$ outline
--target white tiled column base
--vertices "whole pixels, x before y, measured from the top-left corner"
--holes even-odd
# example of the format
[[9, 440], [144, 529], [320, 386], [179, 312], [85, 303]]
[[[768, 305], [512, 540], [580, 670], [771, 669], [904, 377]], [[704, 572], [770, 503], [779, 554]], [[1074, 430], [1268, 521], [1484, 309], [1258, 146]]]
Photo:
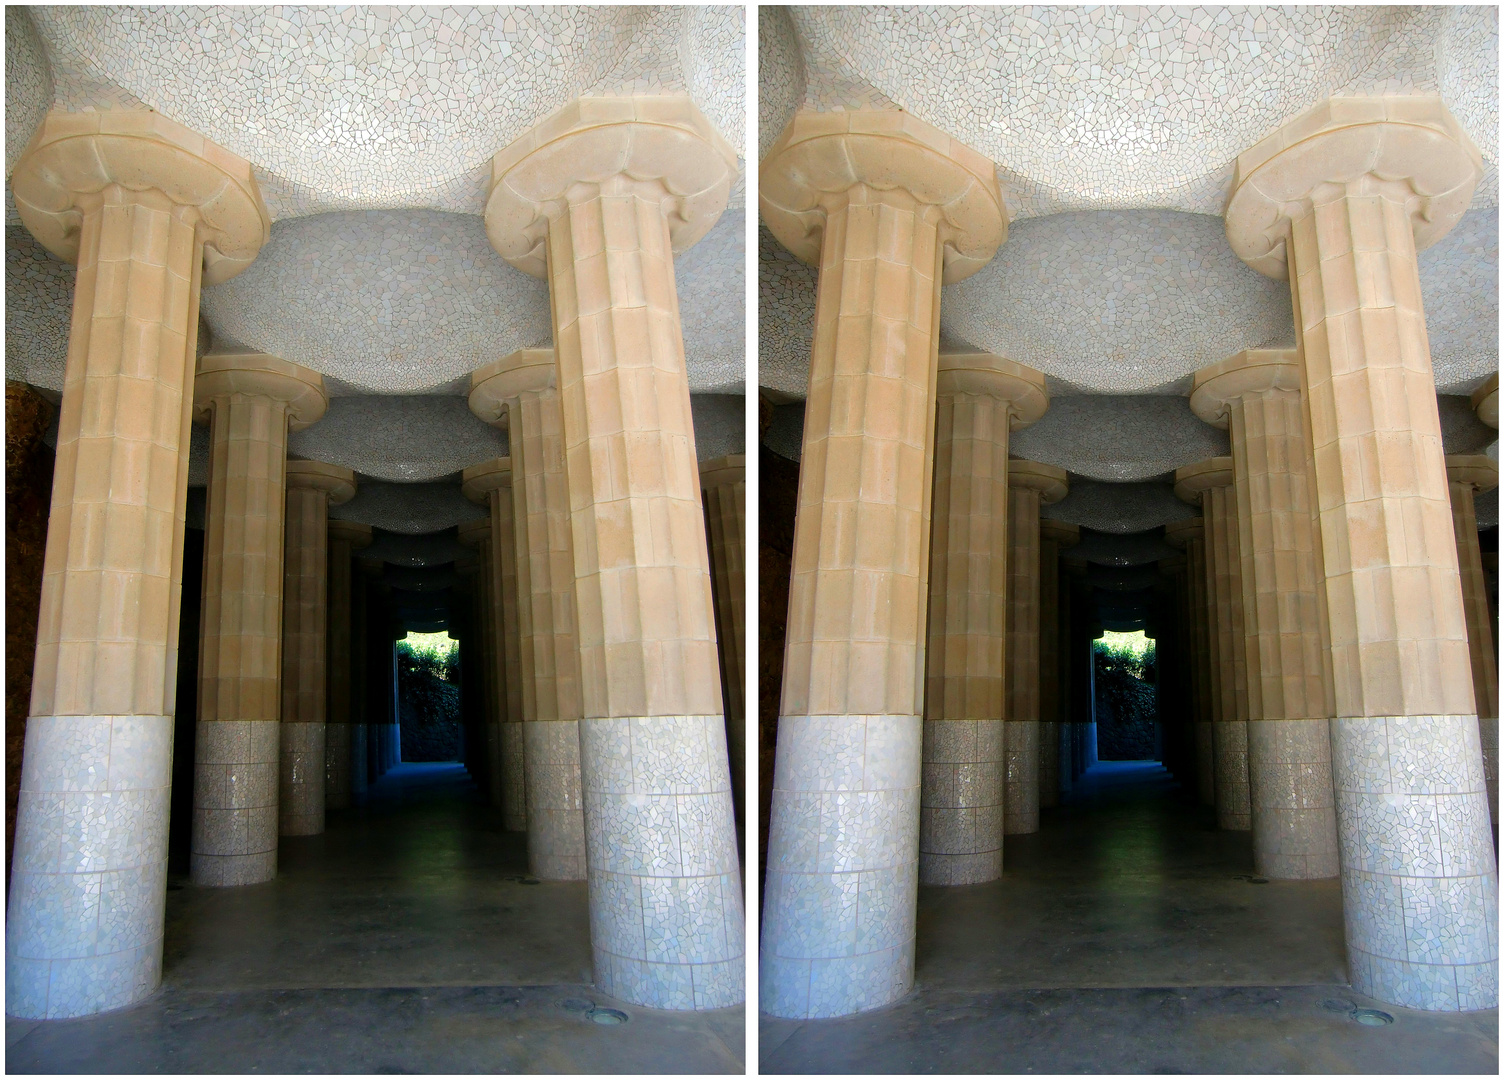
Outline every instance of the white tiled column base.
[[592, 945], [596, 985], [605, 993], [640, 1005], [668, 1009], [714, 1009], [744, 1002], [744, 918], [722, 715], [677, 717], [587, 718], [579, 722], [584, 797]]
[[543, 880], [587, 880], [587, 863], [580, 761], [579, 722], [562, 720], [529, 722], [510, 726], [522, 728], [528, 783], [526, 790], [529, 870], [532, 875]]
[[784, 716], [779, 721], [763, 921], [760, 995], [763, 1012], [791, 1018], [832, 1017], [880, 1007], [901, 998], [912, 986], [917, 895], [922, 719], [916, 715]]
[[[280, 724], [281, 760], [280, 785], [280, 804], [281, 833], [288, 836], [315, 835], [324, 831], [325, 819], [324, 789], [326, 773], [325, 750], [325, 723], [284, 722]], [[397, 728], [392, 729], [394, 739]], [[388, 767], [397, 761], [391, 760]]]
[[998, 879], [1002, 870], [1003, 819], [1003, 722], [999, 720], [924, 720], [919, 852], [919, 882], [928, 885], [955, 885], [979, 883]]
[[1473, 715], [1340, 718], [1332, 720], [1332, 742], [1347, 946], [1353, 988], [1366, 995], [1405, 1007], [1435, 1011], [1487, 1009], [1498, 1005], [1498, 876], [1491, 843], [1477, 728]]
[[195, 810], [192, 835], [191, 876], [195, 885], [232, 886], [270, 881], [275, 875], [277, 866], [279, 766], [281, 725], [275, 721], [200, 721], [195, 728]]
[[32, 716], [27, 723], [7, 928], [6, 1014], [32, 1020], [82, 1016], [133, 1004], [159, 985], [164, 922], [173, 717], [129, 715], [121, 716]]
[[1213, 724], [1215, 786], [1218, 827], [1225, 830], [1238, 831], [1251, 829], [1251, 810], [1248, 773], [1248, 722], [1244, 720], [1219, 720]]
[[1009, 720], [1004, 723], [1006, 777], [1004, 782], [1005, 832], [1010, 835], [1035, 833], [1039, 828], [1039, 752], [1040, 725], [1038, 720]]
[[1325, 718], [1282, 720], [1251, 720], [1247, 722], [1248, 750], [1255, 872], [1263, 877], [1285, 880], [1319, 879], [1338, 876], [1339, 863], [1331, 769], [1330, 722]]

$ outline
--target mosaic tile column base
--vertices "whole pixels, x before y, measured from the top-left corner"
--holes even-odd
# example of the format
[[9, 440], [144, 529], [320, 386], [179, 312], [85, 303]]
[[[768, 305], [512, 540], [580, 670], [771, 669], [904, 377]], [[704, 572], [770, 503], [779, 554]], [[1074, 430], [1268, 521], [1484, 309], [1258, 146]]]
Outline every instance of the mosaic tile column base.
[[762, 1012], [789, 1018], [833, 1017], [884, 1006], [902, 997], [912, 987], [918, 875], [921, 718], [917, 716], [785, 716], [779, 723], [764, 904], [760, 993]]
[[527, 777], [528, 860], [530, 873], [541, 880], [586, 880], [586, 851], [578, 721], [559, 720], [509, 725], [522, 728]]
[[1322, 879], [1338, 876], [1339, 862], [1331, 768], [1330, 722], [1325, 718], [1288, 720], [1252, 720], [1247, 723], [1248, 757], [1255, 871], [1260, 876], [1278, 880]]
[[1220, 829], [1235, 831], [1247, 831], [1252, 827], [1248, 762], [1248, 722], [1243, 720], [1217, 721], [1213, 724], [1214, 758], [1217, 822]]
[[55, 1019], [87, 1015], [132, 1004], [151, 993], [159, 984], [164, 920], [173, 717], [167, 716], [30, 716], [26, 733], [7, 926], [6, 1014], [27, 1019]]
[[326, 724], [322, 723], [282, 722], [280, 735], [281, 751], [279, 829], [283, 836], [315, 835], [324, 831], [325, 817], [324, 785], [326, 774], [325, 745]]
[[960, 885], [997, 880], [1002, 870], [1003, 721], [999, 720], [956, 720], [925, 720], [923, 729], [922, 804], [920, 811], [919, 882], [926, 885]]
[[195, 806], [192, 837], [191, 880], [199, 886], [234, 886], [273, 880], [277, 869], [279, 767], [281, 726], [276, 720], [259, 721], [199, 721], [195, 741]]
[[1488, 829], [1488, 815], [1474, 716], [1341, 717], [1332, 721], [1333, 760], [1341, 854], [1345, 930], [1353, 989], [1379, 1000], [1410, 1008], [1438, 1011], [1494, 1009], [1498, 1003], [1498, 876]]
[[1004, 801], [1004, 830], [1006, 835], [1019, 835], [1037, 832], [1039, 828], [1039, 745], [1041, 726], [1037, 720], [1009, 720], [1004, 724], [1005, 756]]
[[641, 1005], [661, 1009], [700, 1010], [733, 1006], [744, 1002], [744, 916], [722, 715], [673, 717], [587, 718], [580, 722], [592, 947], [596, 985], [605, 993]]

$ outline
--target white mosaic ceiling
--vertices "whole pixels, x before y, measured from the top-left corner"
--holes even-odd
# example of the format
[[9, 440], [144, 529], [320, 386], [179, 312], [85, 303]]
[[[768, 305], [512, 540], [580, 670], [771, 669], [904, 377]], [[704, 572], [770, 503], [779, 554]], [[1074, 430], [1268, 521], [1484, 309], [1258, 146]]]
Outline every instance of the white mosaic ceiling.
[[70, 109], [145, 105], [169, 116], [252, 162], [274, 218], [339, 209], [417, 206], [479, 214], [490, 158], [550, 112], [582, 94], [687, 92], [733, 146], [744, 145], [744, 9], [737, 7], [574, 6], [570, 7], [58, 7], [33, 8], [37, 28], [49, 49], [58, 105]]
[[436, 480], [462, 471], [465, 467], [509, 454], [507, 433], [483, 422], [471, 412], [464, 398], [452, 396], [364, 396], [333, 398], [324, 417], [309, 428], [289, 435], [288, 451], [299, 456], [351, 468], [373, 479], [408, 483]]
[[[1237, 154], [1320, 100], [1341, 93], [1439, 93], [1495, 166], [1498, 136], [1498, 11], [1488, 7], [1320, 7], [1065, 7], [798, 6], [789, 9], [808, 80], [804, 105], [813, 108], [888, 107], [905, 109], [998, 162], [1016, 217], [1043, 215], [1069, 209], [1155, 207], [1219, 213], [1231, 164]], [[1489, 206], [1498, 198], [1496, 166], [1480, 195]]]

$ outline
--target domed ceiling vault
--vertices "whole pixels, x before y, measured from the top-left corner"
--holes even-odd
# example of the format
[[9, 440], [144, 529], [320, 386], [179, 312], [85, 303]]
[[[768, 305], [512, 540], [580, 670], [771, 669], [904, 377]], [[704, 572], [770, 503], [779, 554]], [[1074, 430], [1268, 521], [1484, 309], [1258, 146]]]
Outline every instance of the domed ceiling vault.
[[[1498, 367], [1498, 20], [1495, 8], [797, 7], [759, 9], [760, 154], [766, 152], [797, 110], [902, 109], [993, 158], [1013, 221], [1008, 239], [986, 268], [942, 291], [942, 349], [985, 349], [1046, 373], [1053, 404], [1042, 420], [1012, 436], [1013, 453], [1068, 468], [1073, 490], [1049, 515], [1099, 531], [1092, 545], [1111, 555], [1113, 539], [1199, 513], [1175, 499], [1167, 476], [1178, 466], [1227, 452], [1226, 434], [1196, 421], [1185, 401], [1193, 372], [1244, 349], [1295, 344], [1288, 287], [1242, 265], [1226, 242], [1221, 213], [1235, 155], [1322, 99], [1339, 94], [1438, 93], [1484, 153], [1485, 172], [1469, 211], [1450, 233], [1419, 256], [1422, 287], [1448, 452], [1481, 452], [1498, 434], [1476, 422], [1463, 397]], [[759, 385], [778, 406], [764, 443], [797, 460], [812, 335], [817, 275], [759, 229]]]
[[[490, 247], [481, 218], [492, 156], [554, 110], [581, 94], [686, 93], [735, 148], [745, 145], [744, 15], [741, 7], [409, 8], [25, 8], [7, 7], [6, 175], [48, 109], [152, 108], [251, 161], [274, 222], [271, 239], [247, 273], [203, 291], [201, 317], [217, 345], [266, 351], [323, 373], [333, 400], [325, 419], [289, 439], [289, 453], [348, 466], [361, 474], [360, 493], [332, 515], [377, 526], [376, 556], [409, 566], [454, 559], [453, 525], [483, 514], [459, 494], [458, 471], [508, 451], [506, 434], [475, 419], [465, 403], [469, 372], [518, 348], [550, 343], [547, 285], [507, 265]], [[743, 425], [745, 189], [740, 179], [716, 228], [674, 262], [701, 460], [740, 449]], [[62, 388], [75, 271], [43, 250], [20, 223], [7, 192], [6, 374], [55, 394]], [[189, 482], [202, 485], [207, 475], [207, 428], [195, 427]]]

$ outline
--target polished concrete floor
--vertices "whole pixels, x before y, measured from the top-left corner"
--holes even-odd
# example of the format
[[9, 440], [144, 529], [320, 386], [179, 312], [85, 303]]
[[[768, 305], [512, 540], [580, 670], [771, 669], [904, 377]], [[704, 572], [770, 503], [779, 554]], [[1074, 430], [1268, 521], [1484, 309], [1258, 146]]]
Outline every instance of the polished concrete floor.
[[[679, 1013], [640, 1008], [598, 995], [592, 987], [585, 883], [539, 883], [528, 877], [524, 837], [506, 833], [463, 769], [457, 764], [403, 764], [381, 778], [363, 807], [329, 813], [327, 832], [317, 837], [282, 838], [276, 881], [238, 889], [204, 889], [176, 877], [169, 882], [163, 990], [140, 1006], [86, 1019], [40, 1023], [6, 1019], [6, 1063], [8, 1072], [683, 1072], [743, 1072], [743, 1010]], [[606, 1007], [625, 1013], [627, 1023], [604, 1025]]]
[[1089, 772], [1064, 806], [1043, 812], [1040, 833], [1006, 840], [1004, 878], [981, 886], [920, 889], [915, 991], [894, 1006], [843, 1019], [802, 1022], [760, 1018], [760, 1067], [764, 1073], [1355, 1072], [1410, 1073], [1497, 1072], [1498, 1011], [1445, 1016], [1384, 1007], [1394, 1023], [1373, 1028], [1356, 1022], [1355, 1010], [1379, 1005], [1353, 993], [1346, 983], [1339, 882], [1258, 882], [1252, 879], [1251, 834], [1218, 832], [1209, 809], [1188, 804], [1178, 784], [1156, 762], [1101, 763]]

